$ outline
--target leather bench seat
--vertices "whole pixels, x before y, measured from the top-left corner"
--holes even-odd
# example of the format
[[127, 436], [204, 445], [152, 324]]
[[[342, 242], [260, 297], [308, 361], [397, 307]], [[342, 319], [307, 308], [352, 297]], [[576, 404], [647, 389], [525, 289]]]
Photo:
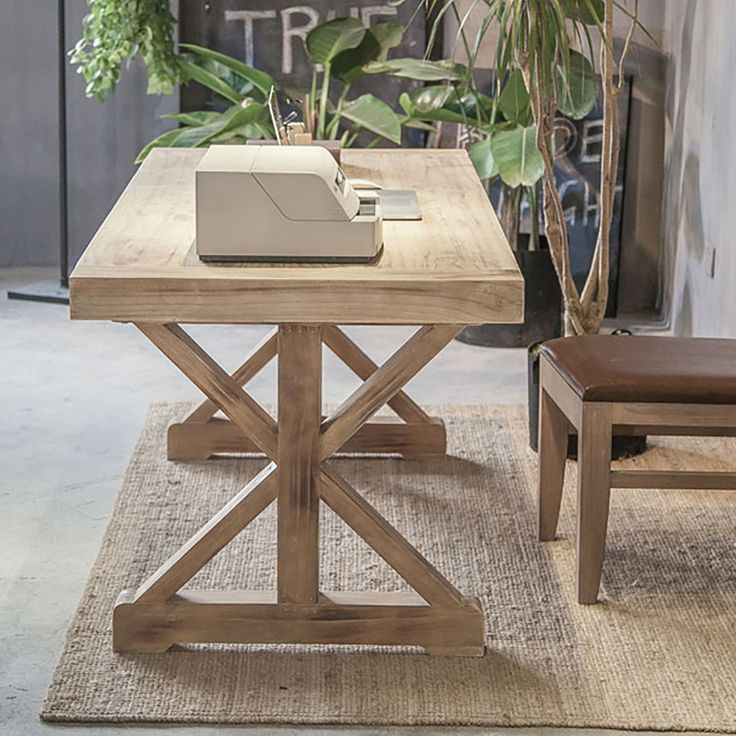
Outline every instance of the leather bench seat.
[[542, 346], [541, 351], [565, 380], [584, 401], [616, 402], [723, 404], [736, 404], [736, 340], [701, 338], [674, 338], [662, 337], [593, 335], [550, 340]]

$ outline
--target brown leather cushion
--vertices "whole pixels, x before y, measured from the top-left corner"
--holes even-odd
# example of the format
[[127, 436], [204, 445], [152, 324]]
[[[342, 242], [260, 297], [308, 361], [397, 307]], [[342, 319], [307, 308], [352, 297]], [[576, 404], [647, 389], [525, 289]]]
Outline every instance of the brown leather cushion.
[[570, 386], [586, 401], [727, 404], [736, 404], [736, 340], [631, 336], [609, 336], [598, 335], [555, 339], [547, 342], [542, 347], [542, 354], [547, 357]]

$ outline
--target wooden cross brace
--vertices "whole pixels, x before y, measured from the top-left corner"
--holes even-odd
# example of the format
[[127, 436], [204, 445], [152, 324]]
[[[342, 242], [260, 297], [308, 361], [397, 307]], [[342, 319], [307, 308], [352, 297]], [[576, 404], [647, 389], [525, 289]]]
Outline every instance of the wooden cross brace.
[[[340, 452], [366, 454], [400, 454], [407, 459], [444, 455], [446, 450], [446, 431], [441, 419], [430, 416], [401, 390], [385, 403], [399, 416], [381, 416], [363, 424], [340, 448]], [[202, 461], [224, 453], [249, 453], [262, 451], [249, 435], [244, 433], [235, 422], [214, 416], [219, 406], [207, 398], [183, 422], [172, 424], [168, 431], [168, 459], [180, 461]], [[326, 325], [321, 328], [321, 337], [324, 344], [360, 378], [365, 382], [377, 371], [378, 367], [338, 326]], [[278, 327], [259, 342], [243, 363], [231, 376], [242, 388], [279, 353]]]
[[[483, 655], [483, 616], [477, 600], [461, 595], [410, 543], [325, 461], [340, 450], [384, 452], [391, 451], [411, 455], [444, 452], [445, 430], [401, 391], [402, 387], [458, 333], [457, 326], [426, 326], [421, 328], [379, 368], [338, 327], [284, 324], [262, 341], [231, 377], [176, 324], [138, 324], [139, 329], [208, 397], [183, 423], [172, 426], [169, 436], [169, 457], [208, 457], [217, 452], [257, 450], [273, 461], [138, 588], [121, 592], [113, 616], [113, 645], [116, 651], [164, 651], [176, 643], [201, 642], [418, 645], [432, 654], [472, 656]], [[180, 591], [191, 578], [274, 500], [277, 504], [277, 590], [273, 592]], [[412, 587], [411, 593], [321, 592], [319, 584], [319, 504], [322, 500]], [[324, 342], [365, 381], [327, 419], [322, 416], [322, 347]], [[278, 353], [278, 422], [241, 388]], [[405, 423], [366, 423], [384, 404], [390, 405]], [[219, 408], [228, 420], [212, 419]], [[186, 435], [193, 426], [199, 434]]]

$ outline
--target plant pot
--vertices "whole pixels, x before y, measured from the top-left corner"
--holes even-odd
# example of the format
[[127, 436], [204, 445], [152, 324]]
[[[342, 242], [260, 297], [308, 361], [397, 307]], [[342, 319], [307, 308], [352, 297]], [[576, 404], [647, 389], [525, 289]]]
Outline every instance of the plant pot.
[[[529, 428], [529, 445], [533, 451], [538, 452], [539, 393], [539, 365], [540, 359], [539, 344], [529, 346], [528, 352], [528, 406]], [[617, 460], [637, 456], [646, 451], [647, 447], [647, 436], [615, 435], [612, 440], [611, 460]], [[567, 459], [577, 460], [578, 442], [577, 434], [573, 431], [568, 438]], [[617, 334], [631, 334], [620, 329]]]
[[549, 251], [546, 247], [546, 238], [540, 238], [543, 249], [530, 251], [523, 247], [528, 239], [527, 235], [519, 238], [519, 248], [514, 254], [525, 282], [525, 319], [523, 324], [497, 325], [482, 325], [466, 327], [456, 339], [465, 343], [487, 347], [526, 347], [531, 344], [561, 336], [561, 293]]

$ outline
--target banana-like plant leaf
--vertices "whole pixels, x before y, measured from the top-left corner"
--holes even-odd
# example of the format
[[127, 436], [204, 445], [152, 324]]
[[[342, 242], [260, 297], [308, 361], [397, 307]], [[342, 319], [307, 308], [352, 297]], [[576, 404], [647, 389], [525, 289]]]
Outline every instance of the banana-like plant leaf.
[[337, 55], [346, 50], [357, 47], [362, 41], [366, 33], [366, 29], [359, 19], [351, 17], [346, 17], [335, 19], [317, 26], [308, 33], [306, 40], [306, 48], [312, 62], [326, 65], [331, 64]]
[[244, 108], [238, 106], [222, 114], [220, 119], [203, 126], [184, 128], [176, 138], [169, 143], [170, 147], [199, 147], [205, 145], [215, 138], [235, 130], [249, 123], [253, 122], [264, 113], [265, 107], [258, 103], [253, 103]]
[[273, 78], [266, 73], [229, 56], [213, 50], [192, 44], [183, 43], [181, 46], [197, 54], [203, 58], [221, 65], [233, 72], [243, 79], [253, 84], [261, 93], [265, 97], [267, 97], [272, 86], [277, 86]]
[[564, 114], [576, 120], [586, 117], [594, 108], [600, 91], [600, 82], [589, 60], [583, 55], [572, 50], [570, 54], [569, 68], [558, 67], [560, 94], [558, 109]]
[[421, 120], [407, 116], [400, 119], [401, 125], [405, 127], [421, 130], [425, 132], [436, 133], [436, 128], [430, 124]]
[[468, 150], [470, 158], [480, 179], [483, 180], [493, 178], [499, 174], [493, 154], [491, 150], [491, 138], [484, 138], [471, 144]]
[[424, 87], [418, 90], [412, 98], [413, 107], [419, 113], [424, 113], [437, 110], [444, 107], [452, 98], [456, 99], [457, 95], [455, 88], [452, 85], [446, 84], [444, 85], [433, 85]]
[[183, 71], [189, 79], [196, 81], [227, 100], [236, 104], [242, 101], [243, 97], [239, 92], [226, 82], [214, 74], [195, 63], [187, 59], [181, 61]]
[[256, 124], [265, 114], [265, 106], [254, 102], [246, 107], [237, 104], [223, 113], [211, 113], [218, 117], [205, 125], [191, 125], [184, 128], [177, 128], [162, 134], [146, 145], [136, 158], [136, 163], [140, 163], [149, 154], [153, 148], [195, 148], [206, 145], [214, 140], [225, 139], [229, 133], [242, 134], [242, 127], [251, 124]]
[[346, 84], [350, 84], [364, 74], [363, 66], [369, 62], [378, 58], [381, 52], [381, 47], [378, 41], [372, 33], [366, 32], [358, 46], [343, 51], [335, 56], [330, 66], [330, 74]]
[[222, 114], [214, 111], [195, 111], [173, 114], [164, 114], [159, 117], [166, 119], [171, 119], [188, 126], [201, 126], [212, 122], [219, 119]]
[[397, 114], [385, 103], [371, 94], [365, 94], [343, 105], [342, 115], [349, 120], [367, 130], [400, 145], [401, 141], [401, 123]]
[[537, 182], [542, 176], [544, 172], [544, 163], [540, 152], [536, 144], [537, 126], [517, 126], [513, 129], [496, 132], [490, 139], [490, 150], [499, 174], [505, 183], [513, 188], [523, 185], [530, 186]]
[[397, 24], [384, 23], [373, 26], [367, 29], [363, 38], [359, 45], [341, 52], [333, 60], [330, 67], [330, 71], [333, 76], [348, 84], [353, 82], [365, 73], [363, 67], [371, 61], [385, 59], [390, 49], [398, 45], [401, 41], [404, 31], [403, 27]]
[[389, 51], [394, 48], [400, 45], [405, 31], [404, 27], [398, 24], [390, 23], [382, 23], [371, 26], [367, 32], [374, 36], [381, 48], [381, 52], [377, 58], [380, 61], [384, 61]]
[[169, 147], [178, 135], [182, 132], [181, 128], [175, 128], [175, 129], [164, 132], [146, 144], [136, 157], [134, 163], [138, 164], [142, 163], [147, 156], [154, 148], [163, 147]]
[[509, 76], [498, 99], [498, 107], [504, 116], [508, 121], [513, 121], [523, 125], [527, 122], [529, 114], [529, 107], [530, 99], [521, 70], [516, 69]]
[[385, 61], [377, 61], [369, 63], [364, 69], [369, 73], [387, 73], [400, 77], [408, 78], [420, 81], [429, 81], [460, 80], [468, 70], [462, 63], [446, 60], [436, 61], [412, 58], [398, 58]]
[[413, 118], [426, 121], [438, 121], [465, 124], [473, 121], [468, 121], [468, 118], [461, 113], [445, 108], [441, 108], [436, 110], [429, 110], [425, 112], [414, 111]]

